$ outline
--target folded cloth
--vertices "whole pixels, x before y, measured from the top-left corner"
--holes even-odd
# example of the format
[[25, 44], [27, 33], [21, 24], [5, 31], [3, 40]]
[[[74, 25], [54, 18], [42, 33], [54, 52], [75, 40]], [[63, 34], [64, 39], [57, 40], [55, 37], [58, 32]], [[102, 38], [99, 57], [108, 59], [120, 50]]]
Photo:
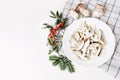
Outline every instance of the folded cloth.
[[[118, 0], [67, 0], [67, 1], [63, 9], [63, 13], [64, 17], [68, 17], [70, 19], [69, 24], [71, 24], [74, 20], [75, 19], [71, 19], [69, 16], [69, 10], [71, 9], [75, 9], [77, 5], [81, 2], [84, 4], [85, 4], [85, 8], [89, 9], [91, 11], [94, 9], [96, 4], [100, 4], [104, 6], [105, 8], [105, 12], [104, 16], [100, 17], [102, 18], [97, 18], [103, 21], [104, 22], [109, 25], [113, 32], [116, 40], [116, 44], [115, 49], [111, 58], [111, 59], [101, 66], [98, 68], [100, 68], [104, 70], [114, 76], [115, 79], [116, 77], [116, 80], [120, 80], [120, 1]], [[85, 16], [80, 16], [80, 18], [83, 17]]]

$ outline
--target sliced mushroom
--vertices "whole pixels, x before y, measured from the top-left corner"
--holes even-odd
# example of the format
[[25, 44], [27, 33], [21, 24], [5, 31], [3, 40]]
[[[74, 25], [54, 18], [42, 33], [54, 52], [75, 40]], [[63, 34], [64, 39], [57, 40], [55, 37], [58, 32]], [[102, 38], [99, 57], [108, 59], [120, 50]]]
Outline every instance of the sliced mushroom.
[[84, 53], [82, 54], [85, 54], [87, 50], [88, 45], [89, 47], [90, 42], [89, 38], [84, 44], [83, 48], [80, 50]]
[[96, 42], [96, 41], [100, 41], [101, 37], [102, 34], [100, 29], [95, 29], [95, 31], [92, 37], [91, 38], [92, 40]]
[[102, 17], [104, 15], [105, 11], [105, 10], [104, 6], [100, 4], [96, 4], [95, 8], [92, 13], [92, 16], [95, 17]]
[[87, 50], [86, 56], [89, 60], [91, 56], [91, 50], [89, 46], [87, 49]]
[[94, 50], [91, 50], [91, 54], [96, 55], [97, 50], [96, 49], [92, 49]]
[[78, 41], [81, 36], [80, 37], [79, 32], [74, 32], [71, 37], [70, 41]]
[[101, 40], [99, 42], [103, 48], [104, 44], [105, 45], [103, 41]]
[[102, 47], [100, 44], [97, 48], [96, 56], [99, 56], [101, 51]]
[[69, 16], [71, 16], [74, 20], [75, 18], [75, 20], [79, 18], [79, 14], [74, 10], [71, 9], [69, 12]]
[[82, 55], [81, 51], [73, 51], [80, 59], [80, 55]]
[[75, 10], [78, 12], [79, 10], [81, 14], [82, 13], [84, 16], [89, 17], [90, 15], [90, 11], [87, 9], [85, 9], [83, 3], [79, 3], [81, 4], [78, 4]]
[[74, 37], [76, 41], [79, 40], [80, 36], [78, 32], [75, 32], [74, 35]]
[[88, 60], [88, 58], [87, 58], [85, 53], [81, 54], [83, 55], [79, 55], [80, 58], [84, 60]]
[[84, 60], [88, 60], [88, 58], [84, 56], [86, 55], [84, 54], [80, 51], [73, 51], [78, 57], [79, 58], [83, 59]]
[[77, 31], [73, 33], [71, 39], [70, 38], [71, 48], [72, 50], [80, 59], [87, 60], [95, 56], [100, 56], [103, 48], [104, 46], [104, 39], [102, 35], [102, 31], [99, 29], [94, 28], [89, 25], [84, 21], [81, 23], [81, 25], [79, 29], [77, 29]]
[[71, 45], [71, 49], [74, 50], [79, 50], [83, 47], [84, 43], [84, 41], [82, 41], [78, 43], [72, 43]]
[[99, 56], [100, 52], [101, 52], [102, 46], [98, 43], [93, 43], [89, 46], [88, 50], [89, 48], [89, 52], [90, 50], [92, 55], [93, 54], [97, 56]]

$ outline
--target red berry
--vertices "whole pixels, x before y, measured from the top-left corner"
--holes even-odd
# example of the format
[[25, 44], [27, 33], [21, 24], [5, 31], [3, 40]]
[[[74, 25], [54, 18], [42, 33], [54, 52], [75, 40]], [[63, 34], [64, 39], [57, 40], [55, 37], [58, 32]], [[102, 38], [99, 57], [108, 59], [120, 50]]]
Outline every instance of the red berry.
[[52, 39], [54, 37], [53, 34], [52, 35], [51, 33], [47, 36]]
[[53, 41], [50, 43], [53, 45], [55, 45], [55, 42]]
[[54, 29], [50, 30], [51, 35], [52, 34], [55, 34], [57, 32], [55, 31], [57, 30]]
[[63, 26], [64, 24], [65, 23], [61, 22], [60, 23], [56, 25], [54, 29], [57, 30]]

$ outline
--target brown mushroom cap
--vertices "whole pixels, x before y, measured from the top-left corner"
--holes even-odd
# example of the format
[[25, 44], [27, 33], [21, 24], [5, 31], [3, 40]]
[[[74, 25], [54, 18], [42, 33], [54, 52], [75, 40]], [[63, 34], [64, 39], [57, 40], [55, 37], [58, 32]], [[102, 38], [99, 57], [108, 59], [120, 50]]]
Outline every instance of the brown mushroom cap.
[[79, 3], [76, 7], [75, 11], [78, 12], [79, 12], [79, 9], [84, 6], [83, 3]]
[[100, 4], [96, 4], [95, 8], [96, 6], [96, 8], [103, 9], [104, 11], [104, 6]]

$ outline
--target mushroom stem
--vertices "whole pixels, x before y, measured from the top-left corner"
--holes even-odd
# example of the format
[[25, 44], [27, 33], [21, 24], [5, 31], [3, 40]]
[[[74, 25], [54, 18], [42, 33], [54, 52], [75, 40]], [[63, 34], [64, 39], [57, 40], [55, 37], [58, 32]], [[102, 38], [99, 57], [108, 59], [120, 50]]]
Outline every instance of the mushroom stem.
[[71, 16], [74, 20], [75, 18], [75, 20], [79, 18], [79, 13], [78, 15], [77, 11], [71, 9], [69, 12], [69, 16]]

